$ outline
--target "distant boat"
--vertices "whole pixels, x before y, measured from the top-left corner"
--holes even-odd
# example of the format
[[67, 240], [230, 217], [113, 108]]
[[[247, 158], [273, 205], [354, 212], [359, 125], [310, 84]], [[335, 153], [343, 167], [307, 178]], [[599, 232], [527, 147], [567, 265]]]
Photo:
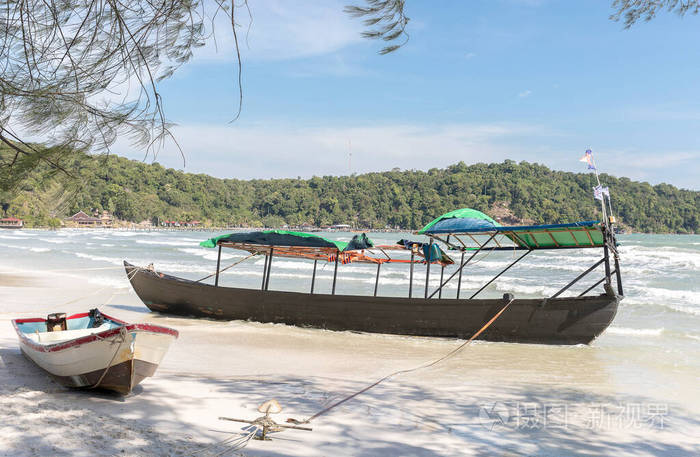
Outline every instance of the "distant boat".
[[23, 228], [23, 222], [22, 220], [17, 218], [10, 217], [8, 218], [4, 218], [0, 219], [0, 229], [19, 229]]
[[[552, 344], [588, 344], [605, 330], [613, 320], [623, 293], [615, 237], [610, 225], [595, 221], [533, 226], [502, 226], [481, 212], [466, 208], [443, 214], [416, 234], [428, 236], [429, 242], [402, 240], [394, 245], [375, 246], [365, 235], [357, 235], [348, 243], [327, 239], [313, 234], [274, 230], [223, 235], [200, 243], [203, 247], [218, 248], [219, 256], [213, 285], [198, 281], [184, 279], [123, 262], [134, 290], [148, 308], [161, 313], [222, 319], [235, 319], [280, 323], [329, 329], [412, 335], [469, 338], [508, 304], [510, 308], [478, 337], [483, 340]], [[514, 298], [511, 293], [500, 298], [475, 298], [486, 288], [528, 254], [536, 250], [564, 250], [601, 251], [602, 257], [560, 290], [547, 298]], [[221, 248], [233, 248], [250, 252], [252, 256], [265, 255], [265, 265], [260, 289], [219, 287]], [[273, 258], [283, 257], [312, 260], [314, 264], [309, 293], [269, 290], [270, 271], [273, 267]], [[478, 253], [486, 255], [494, 251], [521, 254], [479, 289], [460, 299], [462, 271]], [[377, 265], [374, 296], [339, 295], [335, 293], [339, 264], [366, 263]], [[380, 269], [383, 263], [401, 263], [409, 265], [408, 297], [378, 297]], [[316, 267], [318, 261], [334, 263], [332, 294], [320, 294], [314, 291]], [[604, 276], [571, 296], [569, 289], [584, 277], [604, 267]], [[425, 289], [416, 294], [413, 286], [414, 268], [417, 264], [425, 267]], [[456, 298], [443, 297], [444, 287], [454, 279], [457, 283]], [[440, 273], [440, 287], [430, 287], [431, 264]], [[462, 257], [456, 263], [437, 244]], [[445, 267], [452, 264], [459, 267], [446, 279]], [[391, 252], [403, 251], [403, 259]]]
[[130, 324], [103, 314], [95, 309], [89, 312], [67, 316], [62, 313], [51, 314], [46, 318], [17, 319], [12, 321], [19, 338], [20, 348], [24, 355], [50, 374], [61, 384], [68, 387], [108, 389], [126, 395], [145, 378], [153, 375], [173, 340], [178, 337], [178, 331], [169, 328], [150, 324]]

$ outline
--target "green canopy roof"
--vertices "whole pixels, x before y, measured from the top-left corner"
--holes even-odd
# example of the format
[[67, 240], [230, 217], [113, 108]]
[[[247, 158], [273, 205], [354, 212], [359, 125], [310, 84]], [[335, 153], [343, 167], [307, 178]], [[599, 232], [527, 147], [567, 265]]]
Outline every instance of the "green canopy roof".
[[432, 221], [419, 231], [418, 234], [439, 233], [449, 233], [455, 230], [457, 224], [462, 231], [472, 229], [490, 229], [501, 225], [490, 217], [482, 212], [469, 208], [462, 208], [445, 213]]
[[446, 213], [431, 222], [417, 233], [430, 236], [444, 234], [472, 234], [499, 233], [507, 236], [518, 246], [537, 249], [581, 247], [601, 247], [605, 244], [601, 224], [597, 221], [584, 221], [573, 223], [521, 226], [503, 226], [482, 212], [468, 208], [463, 208]]
[[373, 246], [372, 241], [364, 234], [354, 236], [350, 242], [332, 240], [309, 233], [279, 230], [265, 230], [267, 231], [244, 232], [234, 233], [223, 235], [209, 239], [200, 243], [200, 246], [211, 248], [215, 247], [220, 243], [230, 242], [231, 243], [237, 243], [254, 244], [268, 246], [314, 247], [322, 247], [334, 248], [342, 252], [353, 250], [366, 249]]

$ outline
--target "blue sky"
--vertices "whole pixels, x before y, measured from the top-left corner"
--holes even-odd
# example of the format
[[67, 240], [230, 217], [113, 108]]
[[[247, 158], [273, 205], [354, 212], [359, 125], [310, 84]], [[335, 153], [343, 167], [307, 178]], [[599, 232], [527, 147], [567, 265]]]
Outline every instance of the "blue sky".
[[[224, 24], [217, 29], [218, 52], [212, 44], [200, 50], [193, 61], [160, 86], [168, 118], [179, 125], [173, 130], [187, 157], [185, 166], [172, 144], [159, 151], [158, 162], [187, 171], [243, 179], [357, 173], [392, 169], [444, 167], [455, 162], [500, 162], [505, 159], [533, 161], [561, 170], [586, 171], [578, 159], [586, 148], [592, 148], [601, 171], [655, 183], [666, 182], [685, 188], [700, 188], [700, 17], [663, 14], [650, 23], [641, 23], [628, 30], [609, 19], [611, 0], [487, 0], [431, 2], [406, 0], [410, 41], [398, 51], [386, 56], [377, 55], [382, 43], [361, 39], [362, 24], [341, 12], [347, 1], [249, 0], [253, 18], [247, 42], [242, 44], [244, 105], [240, 120], [230, 124], [236, 110], [237, 91], [231, 39]], [[112, 151], [129, 157], [142, 158], [144, 154], [119, 141]], [[242, 36], [249, 25], [247, 16], [240, 17]]]

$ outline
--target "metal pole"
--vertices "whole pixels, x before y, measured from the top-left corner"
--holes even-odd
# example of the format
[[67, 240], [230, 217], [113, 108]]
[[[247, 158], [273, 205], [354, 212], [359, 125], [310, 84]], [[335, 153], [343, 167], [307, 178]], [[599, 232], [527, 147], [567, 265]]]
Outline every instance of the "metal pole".
[[377, 296], [380, 273], [381, 262], [380, 261], [377, 265], [376, 281], [375, 282], [374, 294], [375, 298]]
[[268, 255], [267, 253], [265, 254], [264, 267], [262, 279], [261, 290], [263, 290], [265, 289], [265, 285], [267, 274], [268, 259]]
[[428, 298], [429, 279], [430, 275], [430, 270], [432, 254], [433, 239], [431, 236], [430, 240], [428, 252], [428, 255], [425, 257], [427, 265], [426, 272], [425, 290], [425, 294], [424, 298]]
[[[444, 272], [445, 266], [443, 265], [441, 269], [440, 282], [440, 284], [442, 284], [444, 276]], [[442, 286], [439, 291], [439, 294], [438, 298], [441, 299], [442, 293]]]
[[[550, 298], [555, 298], [565, 291], [577, 282], [596, 268], [605, 261], [605, 257], [597, 262], [585, 271], [575, 278], [575, 279], [565, 286]], [[606, 277], [609, 281], [609, 275], [606, 275]]]
[[218, 247], [217, 263], [216, 270], [215, 283], [215, 287], [218, 287], [219, 277], [220, 266], [221, 254], [222, 247], [220, 244]]
[[523, 258], [529, 254], [533, 250], [528, 250], [521, 256], [509, 265], [497, 275], [494, 277], [489, 281], [470, 297], [470, 301], [472, 299], [482, 291], [489, 285], [504, 273], [517, 263]]
[[617, 254], [615, 254], [614, 257], [615, 272], [617, 281], [618, 294], [621, 296], [624, 296], [622, 282], [620, 270], [619, 262]]
[[275, 248], [271, 247], [269, 257], [267, 271], [267, 276], [265, 282], [265, 290], [269, 290], [269, 283], [271, 270], [271, 266], [273, 257], [273, 253], [274, 249]]
[[[605, 279], [605, 277], [601, 278], [601, 279], [591, 286], [584, 291], [579, 294], [578, 297], [581, 297], [585, 295], [593, 289], [602, 283]], [[615, 273], [615, 270], [614, 270], [610, 273]]]
[[335, 293], [336, 286], [336, 282], [338, 266], [338, 259], [340, 251], [337, 251], [337, 254], [335, 260], [334, 273], [333, 277], [332, 290], [332, 295], [336, 294]]
[[317, 260], [314, 260], [314, 263], [312, 276], [311, 289], [310, 293], [313, 294], [314, 292], [315, 278], [317, 266]]
[[[457, 294], [456, 298], [459, 299], [460, 297], [461, 284], [462, 274], [462, 268], [459, 269], [458, 283], [457, 290]], [[460, 264], [461, 266], [464, 262], [464, 257], [465, 253], [466, 252], [462, 251]]]
[[606, 242], [603, 249], [604, 249], [604, 253], [605, 269], [606, 284], [610, 285], [611, 281], [610, 275], [611, 277], [611, 275], [609, 259], [609, 250]]
[[414, 254], [413, 249], [412, 247], [411, 254], [410, 265], [409, 286], [409, 298], [412, 298], [412, 285], [413, 281], [414, 263]]
[[[439, 288], [432, 292], [432, 294], [427, 298], [432, 298], [437, 292], [438, 294], [439, 289], [443, 287], [452, 280], [453, 277], [459, 273], [461, 273], [462, 269], [481, 251], [486, 244], [487, 244], [495, 237], [496, 233], [494, 233], [487, 241], [476, 250], [472, 254], [469, 258], [460, 265], [459, 269], [450, 275], [450, 277], [439, 286]], [[492, 250], [497, 248], [491, 248]]]

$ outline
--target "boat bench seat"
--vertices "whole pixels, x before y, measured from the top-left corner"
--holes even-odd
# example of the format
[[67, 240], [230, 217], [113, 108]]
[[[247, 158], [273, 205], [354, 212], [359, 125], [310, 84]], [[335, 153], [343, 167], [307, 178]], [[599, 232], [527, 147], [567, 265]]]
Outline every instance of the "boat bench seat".
[[114, 327], [110, 322], [105, 322], [105, 323], [95, 328], [91, 328], [70, 330], [47, 332], [42, 332], [28, 333], [27, 336], [38, 343], [47, 344], [57, 343], [58, 342], [71, 340], [108, 330]]

